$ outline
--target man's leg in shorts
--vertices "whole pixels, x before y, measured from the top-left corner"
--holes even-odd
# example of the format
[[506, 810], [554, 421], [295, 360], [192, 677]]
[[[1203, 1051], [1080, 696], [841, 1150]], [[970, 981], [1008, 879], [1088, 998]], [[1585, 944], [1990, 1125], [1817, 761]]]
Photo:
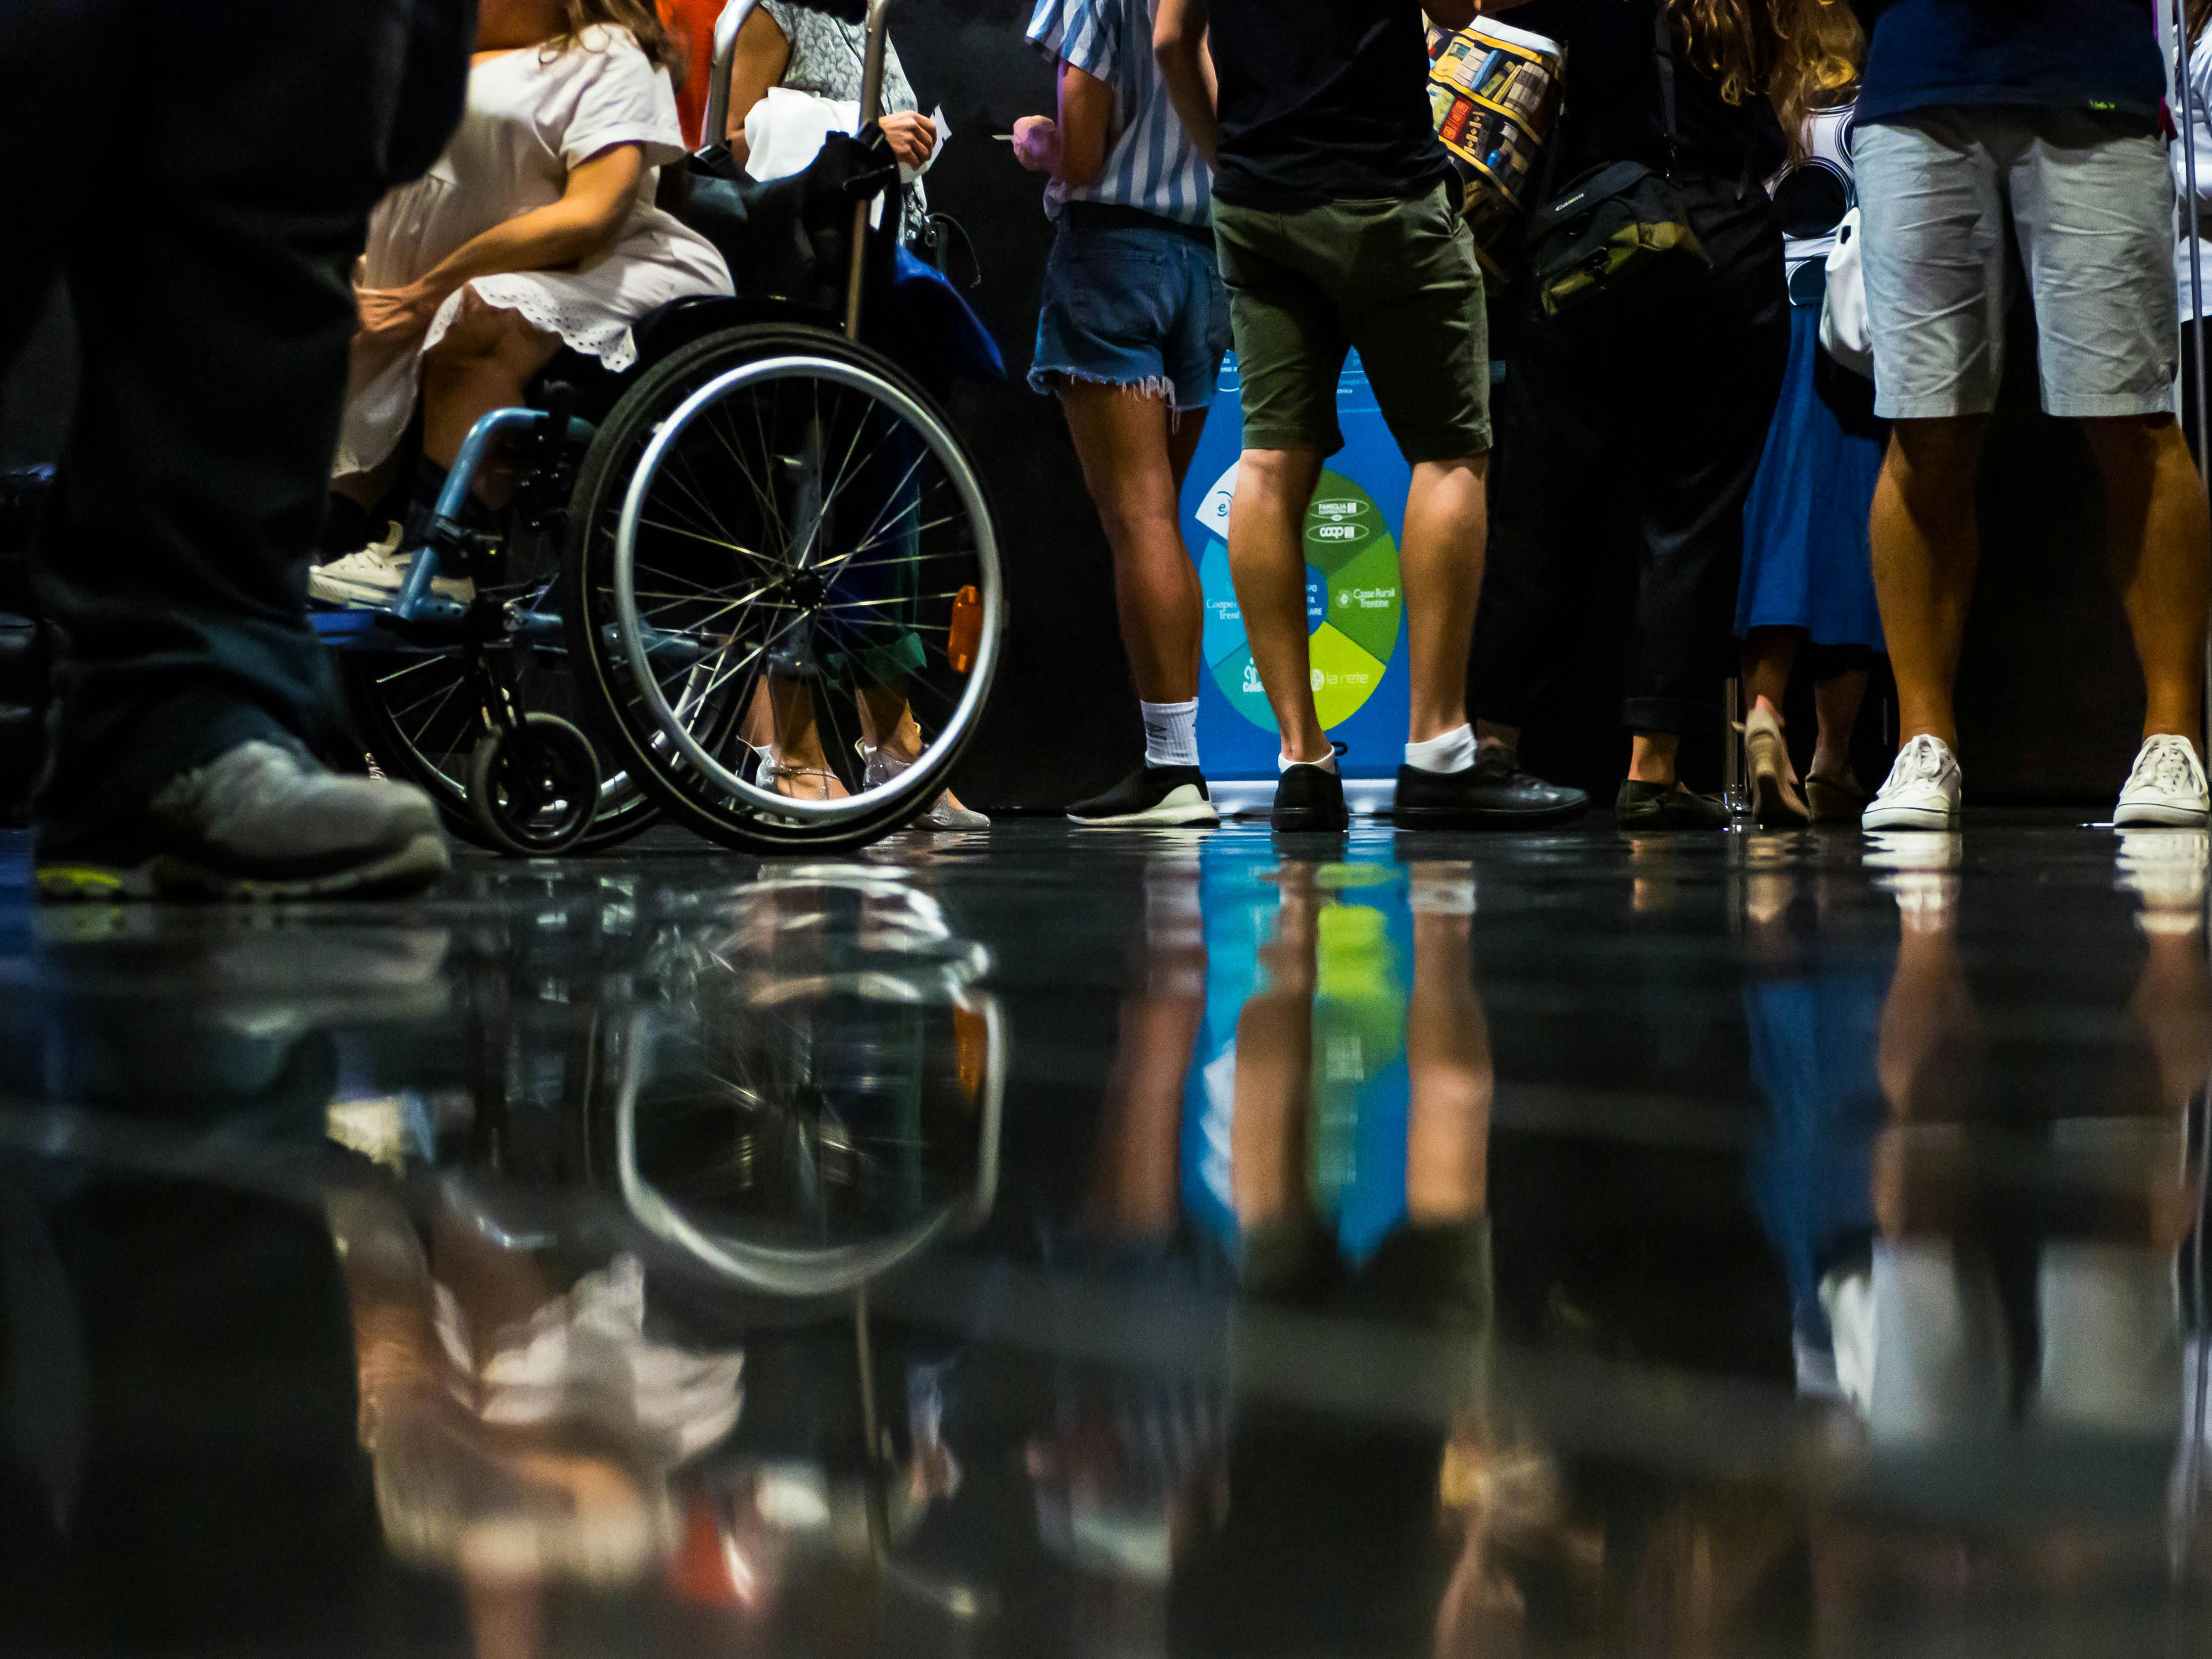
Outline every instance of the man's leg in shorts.
[[2105, 481], [2110, 551], [2147, 683], [2146, 737], [2172, 732], [2200, 744], [2212, 536], [2202, 483], [2171, 409], [2178, 327], [2170, 255], [2174, 191], [2159, 137], [2085, 112], [2049, 111], [2035, 114], [2033, 137], [2011, 166], [2014, 217], [2039, 320], [2044, 404], [2051, 415], [2080, 420]]
[[1899, 695], [1899, 742], [1927, 733], [1957, 749], [1954, 689], [1978, 562], [1978, 534], [1975, 491], [1988, 420], [1978, 416], [1897, 421], [1873, 501], [1869, 526], [1875, 592]]
[[1407, 627], [1411, 743], [1424, 742], [1465, 726], [1467, 672], [1481, 586], [1487, 526], [1486, 477], [1490, 442], [1487, 333], [1483, 288], [1469, 231], [1441, 187], [1426, 196], [1396, 204], [1342, 204], [1340, 213], [1387, 223], [1360, 225], [1343, 240], [1360, 250], [1340, 299], [1377, 400], [1413, 471], [1400, 553]]
[[1254, 663], [1278, 724], [1285, 758], [1317, 763], [1332, 754], [1311, 695], [1304, 521], [1326, 457], [1342, 446], [1335, 416], [1336, 387], [1349, 345], [1328, 295], [1294, 260], [1311, 245], [1296, 227], [1313, 215], [1276, 215], [1216, 202], [1214, 216], [1224, 279], [1229, 287], [1243, 388], [1245, 444], [1231, 508], [1228, 538], [1231, 573]]
[[2207, 565], [2212, 526], [2203, 483], [2179, 424], [2169, 416], [2088, 419], [2081, 422], [2105, 483], [2110, 554], [2147, 684], [2144, 738], [2168, 733], [2187, 737], [2203, 753], [2203, 704], [2209, 609], [2212, 609], [2212, 565]]
[[2012, 119], [1987, 111], [1944, 111], [1911, 125], [1874, 125], [1862, 130], [1854, 143], [1863, 222], [1864, 273], [1876, 365], [1878, 411], [1896, 422], [1869, 519], [1875, 589], [1899, 690], [1901, 742], [1927, 733], [1956, 749], [1954, 687], [1979, 550], [1974, 493], [1988, 416], [2001, 382], [2005, 301], [2005, 222], [1991, 131]]

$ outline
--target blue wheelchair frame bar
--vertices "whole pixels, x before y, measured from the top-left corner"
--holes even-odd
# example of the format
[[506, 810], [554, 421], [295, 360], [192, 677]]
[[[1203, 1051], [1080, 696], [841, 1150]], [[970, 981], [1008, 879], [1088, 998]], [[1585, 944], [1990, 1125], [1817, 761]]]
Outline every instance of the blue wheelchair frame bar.
[[461, 518], [475, 477], [492, 441], [502, 432], [537, 428], [548, 417], [543, 411], [522, 408], [505, 408], [489, 411], [472, 425], [452, 465], [436, 504], [426, 545], [417, 552], [392, 613], [404, 622], [448, 612], [456, 617], [465, 609], [454, 602], [430, 598], [430, 584], [438, 573], [441, 550], [462, 547], [468, 534]]

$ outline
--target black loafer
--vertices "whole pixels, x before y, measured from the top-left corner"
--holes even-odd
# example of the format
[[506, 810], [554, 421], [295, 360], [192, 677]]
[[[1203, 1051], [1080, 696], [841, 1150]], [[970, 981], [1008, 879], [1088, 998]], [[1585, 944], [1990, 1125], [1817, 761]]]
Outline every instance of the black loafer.
[[1399, 770], [1393, 817], [1403, 830], [1512, 829], [1537, 828], [1572, 819], [1588, 809], [1588, 796], [1581, 790], [1551, 784], [1518, 769], [1513, 752], [1493, 746], [1481, 750], [1474, 767], [1456, 773], [1436, 773], [1402, 764]]
[[1613, 808], [1618, 825], [1623, 830], [1656, 830], [1726, 829], [1733, 817], [1722, 798], [1693, 793], [1680, 783], [1669, 786], [1647, 783], [1631, 779], [1624, 781]]
[[1317, 765], [1297, 763], [1281, 772], [1270, 817], [1271, 829], [1279, 833], [1341, 833], [1349, 828], [1349, 818], [1340, 772]]

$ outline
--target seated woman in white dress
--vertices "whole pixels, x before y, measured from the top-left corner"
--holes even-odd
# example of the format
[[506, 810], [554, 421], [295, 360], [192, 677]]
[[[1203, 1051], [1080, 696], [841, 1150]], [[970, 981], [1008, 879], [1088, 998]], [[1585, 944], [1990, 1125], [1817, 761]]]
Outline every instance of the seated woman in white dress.
[[[683, 296], [732, 293], [726, 265], [708, 240], [653, 204], [659, 167], [685, 155], [672, 77], [682, 52], [648, 0], [483, 0], [465, 118], [446, 154], [426, 178], [391, 194], [375, 210], [358, 280], [361, 325], [334, 478], [333, 524], [359, 508], [357, 551], [313, 572], [310, 591], [325, 602], [375, 605], [395, 597], [441, 484], [467, 431], [488, 410], [521, 403], [525, 387], [564, 345], [620, 371], [635, 361], [632, 325], [658, 307]], [[380, 538], [368, 514], [392, 494], [398, 450], [420, 397], [422, 459], [408, 498], [409, 523]], [[495, 470], [477, 480], [479, 498], [495, 507], [506, 484]], [[465, 598], [470, 586], [459, 574], [436, 584], [442, 593]]]

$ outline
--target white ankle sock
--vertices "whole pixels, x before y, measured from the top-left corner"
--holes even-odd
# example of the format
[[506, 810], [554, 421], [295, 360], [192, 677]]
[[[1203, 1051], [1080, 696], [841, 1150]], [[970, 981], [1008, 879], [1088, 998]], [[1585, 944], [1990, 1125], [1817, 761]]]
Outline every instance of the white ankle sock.
[[1476, 744], [1471, 723], [1464, 725], [1428, 740], [1405, 745], [1405, 763], [1415, 769], [1437, 774], [1449, 774], [1467, 770], [1474, 765], [1476, 756]]
[[1313, 765], [1331, 773], [1335, 773], [1339, 770], [1336, 755], [1333, 749], [1330, 753], [1322, 760], [1307, 763], [1297, 762], [1279, 753], [1278, 761], [1279, 775], [1287, 771], [1292, 765], [1302, 764]]
[[1153, 767], [1195, 767], [1200, 764], [1194, 726], [1199, 702], [1194, 699], [1180, 702], [1139, 702], [1146, 739], [1146, 764]]

